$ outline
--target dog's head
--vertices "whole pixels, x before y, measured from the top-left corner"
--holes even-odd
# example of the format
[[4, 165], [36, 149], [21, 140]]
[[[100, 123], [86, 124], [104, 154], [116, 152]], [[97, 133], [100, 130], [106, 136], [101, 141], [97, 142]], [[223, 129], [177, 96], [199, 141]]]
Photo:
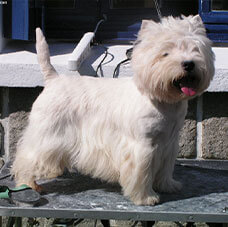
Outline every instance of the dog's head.
[[211, 42], [206, 36], [206, 32], [202, 21], [199, 15], [193, 16], [178, 18], [169, 17], [165, 18], [159, 23], [147, 20], [142, 22], [141, 30], [139, 32], [132, 56], [132, 66], [135, 74], [134, 76], [134, 80], [139, 90], [144, 94], [163, 102], [172, 103], [197, 96], [207, 89], [214, 74], [214, 55], [211, 48]]

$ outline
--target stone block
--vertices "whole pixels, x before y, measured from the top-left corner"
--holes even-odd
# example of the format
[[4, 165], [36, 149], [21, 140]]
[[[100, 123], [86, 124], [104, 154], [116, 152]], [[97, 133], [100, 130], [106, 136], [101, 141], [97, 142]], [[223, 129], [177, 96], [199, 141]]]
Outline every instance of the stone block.
[[196, 139], [197, 141], [196, 128], [197, 123], [196, 120], [196, 113], [197, 99], [194, 99], [189, 101], [188, 110], [185, 120], [183, 128], [182, 128], [180, 133], [179, 144], [180, 147], [179, 151], [178, 158], [195, 158], [196, 156]]
[[9, 116], [9, 154], [7, 155], [7, 159], [12, 159], [16, 151], [16, 149], [17, 143], [27, 123], [28, 112], [22, 111], [17, 111], [19, 112], [11, 113]]
[[202, 153], [203, 151], [202, 157], [205, 159], [224, 159], [228, 160], [228, 95], [227, 91], [222, 93], [205, 93], [203, 99], [203, 146]]

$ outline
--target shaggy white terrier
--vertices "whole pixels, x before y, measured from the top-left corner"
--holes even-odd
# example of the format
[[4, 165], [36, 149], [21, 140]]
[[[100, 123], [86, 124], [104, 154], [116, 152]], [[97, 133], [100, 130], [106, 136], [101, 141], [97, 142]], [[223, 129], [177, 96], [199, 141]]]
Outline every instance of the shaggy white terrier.
[[159, 202], [159, 197], [154, 190], [165, 192], [175, 192], [181, 188], [181, 183], [174, 180], [172, 176], [176, 157], [178, 150], [178, 134], [183, 124], [187, 109], [187, 100], [201, 94], [208, 86], [214, 74], [214, 57], [211, 47], [211, 43], [206, 36], [205, 29], [199, 15], [180, 18], [167, 17], [163, 19], [159, 24], [152, 21], [143, 21], [133, 52], [132, 59], [133, 77], [116, 79], [106, 78], [81, 77], [77, 76], [73, 77], [58, 75], [50, 62], [48, 46], [40, 29], [36, 29], [37, 42], [36, 46], [38, 59], [45, 81], [45, 88], [33, 105], [28, 125], [19, 143], [12, 171], [15, 176], [17, 184], [26, 184], [39, 191], [39, 187], [35, 181], [42, 178], [52, 178], [61, 175], [65, 167], [70, 170], [76, 168], [82, 173], [111, 182], [118, 182], [122, 187], [124, 195], [130, 198], [137, 205], [153, 205]]

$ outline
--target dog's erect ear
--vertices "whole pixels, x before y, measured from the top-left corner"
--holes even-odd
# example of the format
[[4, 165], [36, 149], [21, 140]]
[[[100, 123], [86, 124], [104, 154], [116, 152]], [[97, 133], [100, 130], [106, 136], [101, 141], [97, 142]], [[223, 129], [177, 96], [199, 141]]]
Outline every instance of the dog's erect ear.
[[141, 28], [140, 29], [141, 31], [144, 30], [150, 26], [150, 27], [156, 24], [157, 24], [157, 23], [151, 20], [142, 20]]
[[142, 20], [141, 28], [140, 29], [142, 30], [146, 28], [150, 22], [149, 20]]
[[157, 25], [159, 25], [155, 22], [151, 20], [142, 20], [141, 26], [137, 36], [137, 40], [136, 40], [135, 44], [139, 44], [143, 39], [147, 40], [150, 35], [154, 35], [153, 34], [157, 29]]
[[198, 15], [194, 16], [190, 16], [188, 17], [189, 19], [190, 24], [191, 22], [192, 28], [192, 32], [194, 32], [196, 34], [205, 35], [206, 33], [205, 27], [203, 22], [200, 16], [201, 15]]
[[197, 15], [196, 15], [190, 18], [191, 23], [197, 26], [201, 26], [199, 25], [203, 26], [203, 22], [199, 14]]

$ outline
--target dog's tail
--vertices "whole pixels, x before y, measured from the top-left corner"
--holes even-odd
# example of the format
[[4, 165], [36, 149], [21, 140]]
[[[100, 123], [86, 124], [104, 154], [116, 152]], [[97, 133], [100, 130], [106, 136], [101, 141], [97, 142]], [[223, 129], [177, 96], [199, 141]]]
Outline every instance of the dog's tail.
[[41, 71], [44, 76], [44, 78], [45, 82], [46, 82], [51, 79], [56, 77], [58, 74], [52, 65], [50, 61], [50, 55], [48, 45], [42, 32], [40, 28], [36, 28], [36, 48], [39, 65], [40, 65]]

